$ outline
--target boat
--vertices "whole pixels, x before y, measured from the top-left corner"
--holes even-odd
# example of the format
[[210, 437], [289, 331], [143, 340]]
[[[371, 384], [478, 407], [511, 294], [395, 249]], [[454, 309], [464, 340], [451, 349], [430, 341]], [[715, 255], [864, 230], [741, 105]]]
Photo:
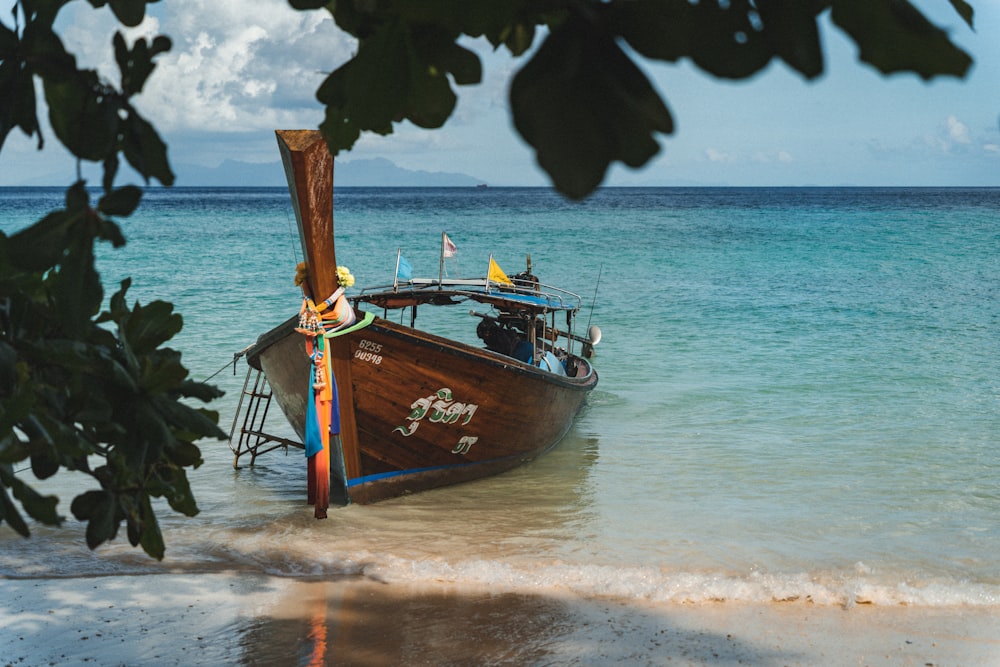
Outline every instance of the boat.
[[[289, 185], [305, 261], [300, 268], [304, 298], [301, 312], [264, 334], [244, 352], [251, 370], [263, 374], [268, 390], [254, 394], [275, 400], [300, 442], [268, 435], [260, 423], [245, 419], [240, 441], [257, 438], [254, 445], [237, 445], [235, 462], [251, 446], [254, 459], [263, 443], [302, 446], [309, 456], [309, 500], [321, 518], [330, 504], [368, 503], [468, 481], [509, 470], [546, 452], [564, 437], [599, 378], [589, 359], [601, 335], [595, 326], [585, 336], [574, 333], [574, 323], [583, 303], [579, 295], [544, 285], [531, 271], [529, 255], [526, 271], [508, 277], [491, 256], [485, 276], [466, 279], [413, 278], [398, 271], [391, 284], [362, 288], [348, 298], [343, 267], [338, 275], [333, 237], [333, 160], [319, 131], [280, 130], [276, 133]], [[425, 308], [461, 309], [478, 335], [479, 346], [416, 328], [416, 312]], [[442, 233], [442, 265], [452, 241]], [[260, 413], [256, 405], [247, 414]]]

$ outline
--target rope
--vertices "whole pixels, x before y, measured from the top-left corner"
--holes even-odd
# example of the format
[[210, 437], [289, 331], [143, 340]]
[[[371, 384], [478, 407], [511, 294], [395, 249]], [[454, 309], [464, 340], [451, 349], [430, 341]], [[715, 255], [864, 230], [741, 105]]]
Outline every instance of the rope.
[[236, 363], [241, 357], [246, 355], [246, 354], [254, 344], [251, 344], [233, 355], [232, 361], [228, 362], [213, 374], [203, 379], [202, 382], [207, 382], [218, 375], [232, 364], [233, 367], [233, 372], [234, 378], [237, 374], [236, 367]]
[[292, 228], [290, 216], [289, 217], [287, 209], [285, 212], [288, 229], [288, 237], [292, 245], [293, 265], [297, 265], [300, 261], [298, 257], [298, 249], [294, 241], [298, 236], [297, 231]]
[[596, 303], [597, 295], [603, 269], [603, 263], [600, 264], [599, 272], [595, 286], [594, 296], [592, 302], [590, 313], [588, 320], [588, 331], [591, 324], [593, 314]]

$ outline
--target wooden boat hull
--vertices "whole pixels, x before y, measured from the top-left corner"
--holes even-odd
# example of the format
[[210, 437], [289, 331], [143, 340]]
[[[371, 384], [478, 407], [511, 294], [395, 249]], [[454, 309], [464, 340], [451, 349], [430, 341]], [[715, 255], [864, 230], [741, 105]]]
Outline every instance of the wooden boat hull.
[[[344, 447], [331, 453], [334, 486], [344, 490], [344, 501], [365, 503], [493, 475], [530, 460], [556, 444], [568, 430], [587, 395], [597, 384], [597, 374], [585, 359], [573, 358], [579, 365], [579, 377], [562, 377], [496, 353], [376, 318], [369, 326], [340, 337], [338, 344], [343, 345], [350, 360], [351, 389], [351, 405], [341, 404], [341, 419], [346, 422], [350, 410], [357, 427], [357, 451]], [[248, 354], [250, 364], [264, 371], [279, 406], [300, 438], [304, 437], [310, 372], [304, 336], [294, 331], [294, 318], [263, 336]]]

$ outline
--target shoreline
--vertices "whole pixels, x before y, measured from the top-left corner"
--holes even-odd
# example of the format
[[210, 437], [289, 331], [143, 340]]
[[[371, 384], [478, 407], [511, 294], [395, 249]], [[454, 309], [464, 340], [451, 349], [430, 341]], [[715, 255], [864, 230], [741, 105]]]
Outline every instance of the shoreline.
[[354, 577], [317, 581], [231, 571], [218, 573], [126, 575], [60, 579], [0, 579], [0, 653], [3, 665], [101, 664], [188, 665], [196, 664], [299, 665], [493, 664], [782, 665], [1000, 665], [1000, 613], [993, 607], [825, 606], [805, 602], [662, 604], [576, 597], [558, 593], [499, 593], [447, 584], [421, 585], [386, 584]]

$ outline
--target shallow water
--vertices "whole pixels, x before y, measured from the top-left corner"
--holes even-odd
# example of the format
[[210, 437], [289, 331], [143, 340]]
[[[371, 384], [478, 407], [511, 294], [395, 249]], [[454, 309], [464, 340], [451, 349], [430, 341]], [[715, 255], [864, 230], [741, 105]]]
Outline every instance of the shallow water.
[[[490, 252], [508, 273], [521, 270], [526, 252], [543, 281], [579, 292], [588, 306], [581, 320], [599, 324], [605, 334], [595, 359], [601, 383], [560, 447], [530, 465], [491, 479], [364, 507], [340, 508], [318, 522], [304, 503], [304, 461], [300, 452], [267, 454], [254, 469], [234, 470], [226, 442], [203, 442], [206, 463], [191, 476], [202, 513], [192, 520], [162, 512], [169, 556], [159, 565], [121, 543], [86, 552], [81, 527], [39, 528], [28, 542], [0, 527], [0, 576], [68, 576], [81, 574], [242, 569], [294, 577], [354, 573], [385, 581], [486, 584], [497, 590], [557, 590], [659, 601], [810, 599], [820, 603], [1000, 604], [1000, 283], [1000, 189], [608, 189], [583, 204], [568, 203], [545, 189], [344, 189], [335, 198], [338, 263], [351, 267], [360, 285], [391, 282], [398, 247], [420, 275], [437, 276], [441, 230], [460, 248], [454, 273], [484, 275]], [[247, 367], [225, 368], [236, 352], [297, 310], [295, 225], [286, 191], [279, 189], [153, 189], [136, 215], [122, 223], [129, 244], [122, 250], [102, 249], [99, 267], [109, 287], [132, 274], [131, 299], [173, 301], [185, 317], [185, 328], [174, 342], [196, 378], [212, 377], [228, 394], [214, 406], [228, 431]], [[36, 217], [61, 195], [57, 190], [0, 188], [0, 229], [10, 232]], [[448, 330], [474, 341], [475, 322], [463, 320]], [[72, 488], [76, 481], [62, 474], [55, 481]], [[65, 515], [71, 493], [62, 492]]]

